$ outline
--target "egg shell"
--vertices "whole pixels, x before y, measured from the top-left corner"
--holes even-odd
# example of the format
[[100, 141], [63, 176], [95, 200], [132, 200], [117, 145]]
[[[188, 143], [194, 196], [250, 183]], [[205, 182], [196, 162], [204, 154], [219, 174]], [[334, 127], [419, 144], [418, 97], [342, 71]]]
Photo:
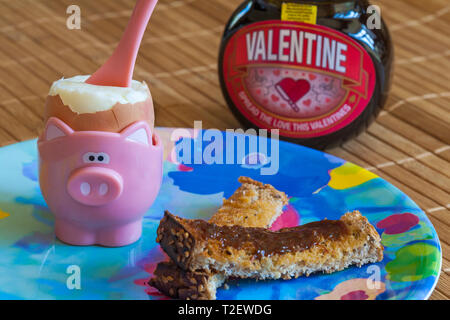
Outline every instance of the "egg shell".
[[45, 123], [51, 117], [56, 117], [63, 121], [75, 131], [96, 131], [119, 132], [132, 123], [138, 121], [146, 121], [149, 125], [152, 132], [154, 127], [154, 114], [153, 101], [150, 93], [148, 98], [141, 102], [121, 104], [117, 102], [113, 107], [108, 110], [91, 113], [85, 113], [79, 114], [73, 111], [66, 105], [62, 101], [59, 95], [51, 96], [47, 96], [45, 105], [44, 118]]

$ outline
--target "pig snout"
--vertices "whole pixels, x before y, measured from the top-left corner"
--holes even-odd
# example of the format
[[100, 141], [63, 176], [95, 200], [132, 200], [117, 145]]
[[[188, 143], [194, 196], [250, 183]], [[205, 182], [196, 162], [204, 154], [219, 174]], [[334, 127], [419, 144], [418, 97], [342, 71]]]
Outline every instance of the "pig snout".
[[69, 177], [67, 185], [67, 190], [70, 196], [75, 200], [85, 205], [92, 206], [98, 206], [106, 204], [116, 199], [121, 195], [123, 188], [123, 181], [121, 176], [116, 171], [102, 167], [86, 167], [75, 170]]

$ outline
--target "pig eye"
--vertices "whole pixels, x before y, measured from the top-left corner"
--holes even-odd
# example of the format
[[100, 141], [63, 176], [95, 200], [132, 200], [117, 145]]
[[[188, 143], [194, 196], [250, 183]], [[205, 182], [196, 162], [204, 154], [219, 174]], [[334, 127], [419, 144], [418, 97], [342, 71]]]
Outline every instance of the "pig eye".
[[98, 154], [97, 155], [97, 162], [106, 164], [109, 163], [109, 155], [105, 153], [100, 153]]
[[94, 163], [96, 159], [96, 154], [91, 152], [89, 152], [83, 155], [83, 162], [86, 163]]

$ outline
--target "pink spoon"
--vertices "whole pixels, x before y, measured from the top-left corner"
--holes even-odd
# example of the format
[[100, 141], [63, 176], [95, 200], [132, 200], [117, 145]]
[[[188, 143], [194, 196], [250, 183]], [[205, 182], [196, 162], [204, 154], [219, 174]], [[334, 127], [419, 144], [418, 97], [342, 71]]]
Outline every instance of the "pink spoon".
[[111, 57], [85, 82], [89, 84], [106, 86], [129, 87], [131, 84], [135, 63], [140, 44], [149, 20], [158, 0], [137, 0], [136, 4], [129, 22], [125, 31], [117, 47]]

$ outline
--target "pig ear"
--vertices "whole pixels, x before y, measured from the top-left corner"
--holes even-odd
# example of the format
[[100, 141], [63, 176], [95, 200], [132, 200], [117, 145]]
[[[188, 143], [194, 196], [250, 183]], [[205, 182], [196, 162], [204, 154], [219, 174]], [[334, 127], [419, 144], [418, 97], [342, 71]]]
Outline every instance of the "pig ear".
[[135, 142], [143, 144], [148, 146], [152, 144], [152, 135], [148, 124], [144, 121], [139, 121], [132, 124], [126, 128], [121, 132], [121, 134], [126, 140]]
[[59, 119], [54, 117], [51, 117], [47, 122], [46, 127], [44, 133], [44, 137], [45, 141], [49, 141], [57, 138], [66, 136], [70, 135], [74, 132], [72, 128], [71, 128], [65, 123]]

